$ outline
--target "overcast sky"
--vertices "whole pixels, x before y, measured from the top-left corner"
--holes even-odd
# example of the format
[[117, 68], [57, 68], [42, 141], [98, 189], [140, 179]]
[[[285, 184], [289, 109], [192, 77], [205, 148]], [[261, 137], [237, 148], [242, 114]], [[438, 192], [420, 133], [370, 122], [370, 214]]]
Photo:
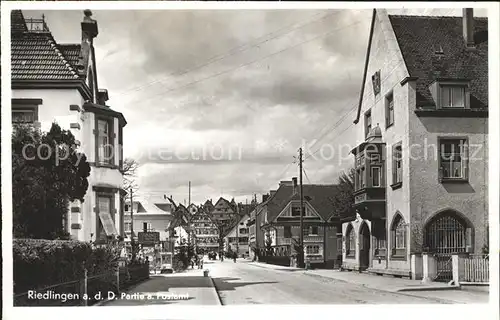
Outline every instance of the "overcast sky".
[[[233, 10], [211, 11], [164, 10], [160, 11], [93, 11], [93, 18], [98, 21], [99, 34], [95, 41], [99, 87], [108, 89], [110, 98], [107, 105], [124, 114], [128, 122], [124, 132], [124, 154], [140, 162], [139, 178], [140, 194], [153, 200], [160, 199], [163, 194], [173, 195], [174, 200], [182, 202], [188, 198], [188, 180], [192, 187], [192, 200], [197, 203], [223, 196], [244, 202], [278, 187], [279, 180], [289, 180], [298, 174], [297, 165], [292, 163], [300, 145], [305, 141], [304, 183], [335, 183], [339, 173], [354, 164], [345, 147], [342, 152], [338, 144], [351, 144], [355, 106], [359, 93], [371, 19], [371, 10]], [[84, 16], [81, 11], [46, 11], [25, 11], [25, 17], [39, 17], [44, 14], [57, 43], [79, 43], [81, 39], [80, 22]], [[404, 10], [389, 10], [390, 14], [447, 15], [461, 15], [461, 9], [408, 9]], [[486, 10], [475, 10], [475, 16], [486, 16]]]

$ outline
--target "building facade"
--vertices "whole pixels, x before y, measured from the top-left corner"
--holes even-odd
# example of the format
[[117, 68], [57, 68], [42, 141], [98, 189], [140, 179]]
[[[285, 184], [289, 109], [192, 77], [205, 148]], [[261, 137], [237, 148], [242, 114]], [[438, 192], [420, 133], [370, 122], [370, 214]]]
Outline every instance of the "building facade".
[[224, 251], [231, 251], [236, 253], [240, 257], [248, 257], [250, 253], [249, 244], [249, 229], [247, 224], [250, 219], [250, 215], [244, 214], [243, 216], [234, 226], [227, 234], [224, 238]]
[[[124, 228], [127, 242], [131, 240], [132, 230], [133, 227], [134, 240], [138, 240], [137, 236], [139, 232], [158, 232], [159, 234], [160, 242], [168, 241], [170, 224], [173, 219], [172, 208], [170, 203], [150, 203], [144, 199], [138, 199], [133, 202], [133, 206], [130, 205], [130, 201], [125, 201], [124, 220]], [[132, 216], [133, 218], [133, 224], [132, 221]]]
[[99, 89], [93, 41], [98, 34], [97, 22], [91, 18], [92, 13], [86, 9], [81, 28], [81, 44], [58, 44], [52, 35], [44, 19], [26, 19], [21, 11], [15, 9], [11, 14], [11, 49], [12, 119], [14, 123], [30, 123], [44, 131], [48, 131], [53, 122], [72, 133], [77, 141], [78, 151], [84, 153], [91, 166], [91, 172], [88, 178], [89, 186], [83, 202], [77, 201], [71, 203], [63, 226], [74, 240], [103, 242], [112, 236], [123, 236], [123, 208], [125, 192], [122, 188], [123, 176], [121, 171], [123, 162], [123, 131], [126, 121], [123, 115], [106, 105], [108, 98], [108, 91]]
[[203, 253], [214, 252], [218, 252], [219, 244], [219, 234], [217, 226], [213, 222], [209, 214], [205, 210], [200, 207], [197, 211], [191, 218], [191, 225], [194, 231], [195, 241], [198, 252]]
[[488, 212], [487, 185], [488, 151], [488, 73], [487, 18], [474, 18], [471, 9], [464, 10], [464, 17], [437, 17], [391, 16], [384, 10], [376, 9], [373, 14], [361, 93], [355, 128], [358, 142], [352, 151], [356, 170], [355, 195], [356, 218], [342, 224], [344, 268], [408, 276], [412, 275], [411, 255], [432, 252], [443, 258], [438, 260], [438, 269], [443, 268], [451, 253], [458, 252], [476, 254], [487, 244]]
[[[303, 227], [304, 257], [313, 264], [329, 267], [338, 266], [337, 242], [337, 230], [340, 226], [339, 222], [334, 217], [335, 209], [330, 199], [337, 192], [336, 185], [322, 185], [304, 184], [303, 189], [303, 202], [304, 206]], [[297, 183], [297, 178], [293, 178], [292, 181], [281, 181], [278, 189], [267, 199], [259, 213], [260, 217], [260, 228], [264, 244], [264, 251], [268, 241], [273, 249], [273, 255], [294, 255], [294, 245], [299, 243], [301, 229], [300, 228], [300, 196]]]

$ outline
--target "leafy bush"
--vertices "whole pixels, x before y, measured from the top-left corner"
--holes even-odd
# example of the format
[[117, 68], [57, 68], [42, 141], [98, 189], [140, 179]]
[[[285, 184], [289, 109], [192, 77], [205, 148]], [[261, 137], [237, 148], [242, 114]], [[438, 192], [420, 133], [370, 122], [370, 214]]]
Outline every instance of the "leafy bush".
[[82, 279], [84, 276], [84, 270], [87, 269], [89, 276], [101, 274], [112, 271], [117, 265], [120, 249], [114, 246], [108, 246], [94, 247], [89, 243], [77, 241], [49, 240], [27, 239], [13, 239], [14, 292], [19, 293], [65, 282]]

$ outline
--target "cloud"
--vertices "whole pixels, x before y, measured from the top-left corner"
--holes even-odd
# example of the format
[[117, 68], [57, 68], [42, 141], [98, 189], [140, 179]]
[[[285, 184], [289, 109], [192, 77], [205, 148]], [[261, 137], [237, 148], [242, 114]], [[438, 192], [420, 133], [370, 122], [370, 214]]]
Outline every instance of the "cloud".
[[[298, 175], [298, 168], [292, 162], [299, 146], [308, 146], [316, 139], [323, 138], [309, 150], [316, 155], [308, 158], [304, 164], [309, 179], [314, 183], [335, 183], [338, 173], [352, 165], [352, 159], [337, 145], [353, 143], [352, 124], [361, 83], [372, 11], [365, 10], [112, 10], [95, 10], [93, 17], [99, 22], [99, 35], [95, 40], [99, 85], [109, 90], [109, 106], [124, 114], [128, 122], [124, 132], [124, 156], [137, 158], [141, 164], [139, 172], [140, 194], [160, 199], [164, 192], [180, 199], [187, 198], [188, 181], [192, 182], [192, 198], [197, 202], [223, 195], [243, 200], [277, 187], [278, 182]], [[82, 11], [43, 11], [56, 40], [61, 43], [80, 42]], [[461, 15], [461, 9], [439, 10], [405, 9], [388, 11], [393, 14]], [[27, 17], [41, 17], [42, 11], [24, 12]], [[333, 147], [337, 153], [332, 159], [327, 152]], [[475, 15], [486, 15], [485, 10], [476, 10]]]

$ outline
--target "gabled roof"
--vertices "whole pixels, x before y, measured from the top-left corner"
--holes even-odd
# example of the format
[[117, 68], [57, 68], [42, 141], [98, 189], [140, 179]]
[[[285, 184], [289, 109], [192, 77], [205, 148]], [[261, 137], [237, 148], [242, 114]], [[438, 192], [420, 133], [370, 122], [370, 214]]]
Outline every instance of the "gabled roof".
[[76, 65], [80, 51], [80, 45], [76, 44], [66, 45], [58, 45], [50, 32], [44, 23], [44, 29], [37, 31], [32, 31], [28, 30], [23, 14], [20, 10], [15, 10], [11, 12], [11, 80], [71, 80], [80, 79], [76, 71]]
[[[487, 39], [488, 23], [488, 18], [474, 18], [474, 34], [476, 45], [476, 50], [467, 49], [463, 36], [462, 17], [434, 17], [389, 15], [389, 18], [395, 34], [407, 68], [411, 77], [417, 77], [417, 107], [435, 106], [429, 87], [436, 79], [465, 80], [470, 79], [471, 108], [488, 108], [488, 43]], [[436, 55], [436, 51], [442, 49], [442, 54]]]
[[[474, 36], [476, 44], [476, 50], [467, 49], [463, 38], [462, 17], [424, 16], [414, 16], [388, 15], [389, 19], [410, 77], [416, 80], [417, 88], [417, 107], [435, 107], [429, 88], [430, 84], [439, 79], [460, 80], [470, 80], [471, 100], [471, 108], [488, 108], [488, 44], [487, 40], [488, 18], [474, 18]], [[378, 12], [374, 8], [372, 18], [371, 25], [357, 115], [353, 123], [358, 123], [360, 118], [373, 35], [375, 20]], [[436, 51], [442, 49], [442, 54], [436, 56]]]
[[[326, 221], [331, 217], [334, 212], [334, 208], [333, 201], [331, 200], [338, 190], [336, 185], [305, 184], [303, 187], [303, 201], [309, 203], [318, 213], [322, 219]], [[278, 190], [276, 194], [280, 193], [280, 201], [274, 200], [270, 211], [268, 211], [268, 221], [273, 221], [291, 201], [300, 201], [300, 194], [298, 193], [293, 194], [293, 187], [288, 187], [286, 191], [279, 192], [285, 187], [281, 186]]]

